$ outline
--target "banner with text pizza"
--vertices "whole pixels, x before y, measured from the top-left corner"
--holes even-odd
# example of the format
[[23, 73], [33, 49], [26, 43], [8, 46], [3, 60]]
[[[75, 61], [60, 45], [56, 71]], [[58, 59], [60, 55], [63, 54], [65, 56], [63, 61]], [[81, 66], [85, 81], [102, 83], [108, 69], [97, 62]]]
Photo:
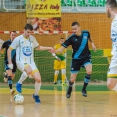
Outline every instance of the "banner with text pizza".
[[27, 0], [26, 3], [26, 8], [27, 22], [31, 23], [33, 27], [34, 30], [37, 31], [47, 31], [51, 32], [56, 31], [61, 31], [61, 9], [60, 0]]

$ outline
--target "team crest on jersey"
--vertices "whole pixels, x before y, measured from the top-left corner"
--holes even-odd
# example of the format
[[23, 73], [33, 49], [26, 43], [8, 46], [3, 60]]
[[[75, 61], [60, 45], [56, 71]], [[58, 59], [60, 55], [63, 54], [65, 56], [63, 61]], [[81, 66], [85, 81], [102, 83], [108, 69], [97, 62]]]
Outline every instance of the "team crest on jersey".
[[75, 41], [78, 41], [78, 39], [75, 39]]
[[84, 36], [84, 39], [87, 39], [87, 36]]
[[24, 55], [26, 56], [30, 56], [32, 53], [32, 48], [29, 46], [25, 46], [27, 47], [23, 47], [22, 50]]

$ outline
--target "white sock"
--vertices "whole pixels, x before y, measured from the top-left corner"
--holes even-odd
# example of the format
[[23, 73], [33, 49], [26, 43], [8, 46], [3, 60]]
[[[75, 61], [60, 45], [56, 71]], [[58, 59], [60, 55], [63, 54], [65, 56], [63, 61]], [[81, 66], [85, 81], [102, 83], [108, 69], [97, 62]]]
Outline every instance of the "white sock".
[[111, 90], [115, 90], [117, 93], [117, 83], [114, 88]]
[[22, 83], [28, 76], [24, 70], [23, 72], [18, 82], [18, 83], [22, 84]]
[[35, 82], [35, 91], [34, 95], [38, 95], [39, 89], [40, 91], [41, 83], [39, 83]]

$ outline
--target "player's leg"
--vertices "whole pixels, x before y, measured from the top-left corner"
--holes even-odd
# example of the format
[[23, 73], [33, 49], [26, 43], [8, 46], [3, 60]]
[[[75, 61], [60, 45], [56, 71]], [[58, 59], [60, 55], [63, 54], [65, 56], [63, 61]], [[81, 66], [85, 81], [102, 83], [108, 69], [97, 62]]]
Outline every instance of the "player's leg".
[[22, 93], [22, 84], [24, 80], [28, 77], [27, 71], [28, 71], [32, 72], [30, 66], [29, 65], [25, 65], [22, 63], [17, 63], [17, 66], [20, 71], [22, 71], [21, 77], [20, 78], [16, 84], [16, 90], [20, 93]]
[[91, 56], [89, 56], [83, 59], [83, 67], [85, 67], [86, 71], [86, 73], [84, 79], [84, 83], [81, 93], [82, 91], [82, 95], [85, 97], [87, 97], [87, 93], [86, 88], [88, 85], [90, 81], [90, 79], [92, 72], [92, 65]]
[[35, 88], [35, 91], [33, 95], [33, 97], [36, 103], [40, 103], [40, 98], [38, 94], [40, 90], [41, 84], [41, 76], [38, 70], [39, 69], [34, 69], [36, 70], [33, 70], [31, 75], [32, 75], [35, 80], [35, 86], [34, 84]]
[[54, 71], [55, 69], [54, 74], [54, 83], [56, 86], [57, 82], [58, 76], [60, 68], [60, 62], [58, 60], [54, 60]]
[[78, 72], [80, 69], [80, 61], [78, 60], [74, 60], [73, 58], [71, 66], [71, 74], [69, 82], [68, 91], [67, 89], [66, 97], [69, 98], [71, 97], [72, 88], [77, 76]]
[[73, 73], [73, 75], [71, 72], [71, 76], [69, 81], [69, 85], [67, 90], [66, 97], [69, 98], [71, 97], [72, 89], [72, 88], [77, 76], [77, 73]]
[[8, 81], [7, 74], [6, 70], [9, 70], [9, 68], [7, 64], [9, 63], [6, 61], [4, 61], [5, 71], [3, 74], [4, 78], [4, 82], [7, 82]]
[[13, 70], [9, 69], [8, 65], [8, 61], [4, 61], [4, 63], [6, 72], [5, 76], [6, 75], [4, 79], [5, 82], [8, 82], [9, 87], [11, 95], [12, 93], [13, 95], [15, 91], [13, 90], [12, 85], [12, 71]]
[[10, 89], [10, 93], [13, 95], [15, 91], [14, 89], [13, 91], [12, 84], [12, 70], [8, 69], [10, 70], [6, 70], [7, 76], [8, 81], [7, 81]]
[[7, 72], [5, 71], [3, 74], [4, 78], [4, 82], [7, 82], [8, 80], [7, 76]]
[[61, 75], [62, 81], [62, 85], [67, 85], [65, 84], [66, 76], [66, 62], [65, 61], [61, 61]]
[[35, 91], [33, 95], [33, 97], [36, 103], [40, 103], [40, 99], [38, 94], [41, 86], [41, 77], [40, 73], [37, 68], [36, 64], [34, 62], [31, 64], [30, 65], [32, 72], [29, 74], [28, 72], [28, 75], [30, 75], [35, 79], [35, 86], [34, 84], [35, 88]]
[[107, 76], [107, 87], [111, 90], [115, 90], [117, 93], [117, 78], [116, 80], [117, 76], [117, 60], [116, 60], [112, 58], [111, 61], [109, 68], [109, 70]]

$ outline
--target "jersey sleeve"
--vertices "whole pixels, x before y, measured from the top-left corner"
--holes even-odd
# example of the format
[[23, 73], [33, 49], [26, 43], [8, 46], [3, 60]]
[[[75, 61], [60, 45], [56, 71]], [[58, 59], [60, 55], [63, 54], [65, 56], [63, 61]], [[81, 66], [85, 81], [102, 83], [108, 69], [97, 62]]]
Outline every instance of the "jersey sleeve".
[[11, 42], [10, 48], [15, 49], [17, 48], [20, 42], [19, 38], [15, 38], [12, 43]]
[[39, 46], [39, 44], [36, 39], [37, 38], [33, 37], [34, 41], [33, 39], [33, 47], [35, 48]]
[[90, 37], [90, 32], [87, 30], [83, 30], [82, 33], [88, 33], [88, 40]]
[[72, 37], [68, 37], [66, 41], [65, 39], [65, 42], [61, 45], [66, 48], [70, 45], [71, 45], [72, 41], [71, 42]]
[[117, 42], [117, 23], [116, 25], [117, 20], [116, 23], [114, 20], [111, 26], [111, 36], [112, 42]]

